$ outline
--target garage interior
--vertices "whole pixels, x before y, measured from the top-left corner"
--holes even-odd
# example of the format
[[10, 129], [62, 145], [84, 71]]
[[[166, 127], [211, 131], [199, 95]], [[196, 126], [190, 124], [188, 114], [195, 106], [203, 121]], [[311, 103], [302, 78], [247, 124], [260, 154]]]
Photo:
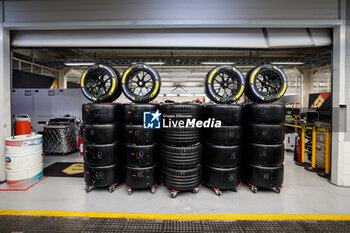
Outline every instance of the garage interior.
[[[25, 13], [22, 17], [14, 19], [21, 7], [7, 1], [2, 1], [2, 7], [10, 11], [3, 21], [0, 65], [4, 68], [0, 75], [2, 79], [0, 88], [4, 93], [0, 100], [4, 108], [0, 121], [0, 125], [11, 125], [10, 129], [4, 126], [0, 136], [5, 138], [14, 134], [14, 117], [18, 114], [29, 114], [33, 132], [42, 133], [49, 119], [67, 116], [82, 118], [81, 105], [89, 102], [81, 92], [81, 78], [86, 68], [96, 63], [109, 65], [122, 74], [130, 65], [140, 63], [150, 65], [158, 71], [162, 81], [160, 93], [152, 102], [162, 103], [169, 100], [177, 102], [198, 101], [205, 103], [212, 102], [205, 93], [204, 80], [209, 71], [219, 65], [231, 65], [240, 70], [245, 77], [250, 70], [260, 64], [272, 64], [281, 68], [287, 76], [288, 86], [286, 93], [279, 101], [288, 109], [285, 123], [287, 135], [300, 134], [305, 130], [306, 137], [304, 153], [296, 149], [298, 142], [285, 142], [284, 175], [283, 187], [279, 195], [266, 189], [252, 194], [250, 187], [242, 182], [237, 192], [226, 191], [220, 196], [215, 195], [212, 189], [203, 185], [197, 195], [186, 191], [175, 199], [170, 198], [169, 189], [160, 184], [154, 195], [148, 190], [136, 190], [129, 196], [124, 184], [118, 185], [112, 194], [100, 188], [85, 194], [83, 177], [46, 177], [29, 189], [10, 192], [0, 187], [0, 198], [5, 201], [0, 204], [0, 221], [12, 225], [0, 229], [27, 230], [24, 224], [13, 224], [17, 220], [35, 223], [37, 215], [49, 224], [32, 229], [36, 232], [69, 232], [79, 225], [78, 231], [180, 232], [245, 231], [347, 231], [350, 227], [349, 221], [339, 221], [342, 225], [331, 225], [333, 220], [349, 220], [350, 170], [349, 113], [348, 75], [349, 67], [349, 5], [344, 1], [315, 1], [311, 3], [295, 2], [290, 10], [282, 9], [283, 14], [268, 11], [264, 6], [254, 22], [247, 15], [240, 19], [233, 18], [228, 22], [217, 13], [221, 23], [214, 24], [195, 13], [193, 21], [182, 15], [189, 23], [172, 19], [173, 14], [160, 13], [167, 20], [158, 22], [151, 16], [154, 9], [147, 12], [147, 20], [136, 15], [138, 26], [131, 27], [127, 17], [122, 13], [124, 7], [130, 7], [127, 2], [118, 10], [112, 7], [122, 18], [104, 24], [103, 17], [90, 20], [85, 19], [76, 21], [73, 15], [64, 20], [42, 22], [49, 15], [35, 11]], [[315, 132], [318, 136], [330, 131], [328, 159], [323, 149], [313, 152], [312, 137], [315, 121], [322, 122], [321, 128], [325, 127], [329, 131]], [[73, 152], [63, 155], [44, 155], [44, 169], [58, 162], [84, 163], [78, 147]], [[315, 110], [321, 93], [327, 93], [327, 112]], [[115, 101], [119, 103], [131, 103], [123, 94]], [[244, 104], [250, 101], [244, 94], [235, 104]], [[34, 9], [35, 4], [22, 2], [24, 9]], [[304, 157], [309, 169], [300, 166], [300, 156]], [[311, 172], [314, 162], [322, 173]], [[0, 168], [0, 180], [5, 180], [5, 170]], [[159, 3], [159, 9], [168, 8], [165, 3]], [[317, 4], [321, 6], [315, 13], [312, 8]], [[274, 1], [267, 1], [267, 5], [273, 8]], [[251, 6], [240, 3], [248, 11]], [[186, 3], [174, 3], [178, 8]], [[278, 224], [270, 220], [284, 220]], [[234, 25], [225, 25], [238, 19]], [[317, 111], [317, 120], [311, 117]], [[32, 19], [25, 24], [26, 16]], [[175, 7], [173, 11], [185, 11]], [[4, 142], [0, 149], [5, 150]], [[202, 8], [208, 7], [206, 2]]]

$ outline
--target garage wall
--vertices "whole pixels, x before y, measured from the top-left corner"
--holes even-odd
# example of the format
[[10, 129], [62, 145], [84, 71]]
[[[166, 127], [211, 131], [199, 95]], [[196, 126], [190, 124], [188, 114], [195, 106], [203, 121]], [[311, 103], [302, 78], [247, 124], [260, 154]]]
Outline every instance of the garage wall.
[[97, 1], [93, 0], [4, 0], [4, 19], [5, 23], [54, 22], [83, 21], [111, 21], [130, 20], [132, 24], [136, 21], [159, 20], [163, 21], [165, 25], [173, 20], [187, 20], [180, 23], [187, 24], [194, 20], [202, 20], [206, 21], [221, 20], [245, 20], [276, 19], [281, 20], [286, 19], [313, 19], [318, 20], [335, 19], [339, 19], [338, 4], [338, 0], [263, 0], [219, 0], [215, 1], [209, 0], [179, 0], [175, 1], [153, 0], [144, 1], [138, 0], [101, 0]]

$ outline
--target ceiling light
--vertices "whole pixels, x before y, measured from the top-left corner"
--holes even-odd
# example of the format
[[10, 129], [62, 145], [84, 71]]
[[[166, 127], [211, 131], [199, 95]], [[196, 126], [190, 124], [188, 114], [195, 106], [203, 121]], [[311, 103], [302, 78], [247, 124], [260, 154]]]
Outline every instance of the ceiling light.
[[164, 62], [144, 62], [145, 64], [150, 65], [162, 65], [166, 63]]
[[271, 62], [271, 64], [278, 65], [302, 65], [305, 63], [301, 62]]
[[235, 63], [233, 62], [212, 62], [208, 61], [206, 62], [201, 62], [202, 65], [232, 65]]
[[90, 66], [95, 64], [96, 63], [92, 63], [86, 62], [88, 63], [64, 63], [64, 65], [69, 66]]

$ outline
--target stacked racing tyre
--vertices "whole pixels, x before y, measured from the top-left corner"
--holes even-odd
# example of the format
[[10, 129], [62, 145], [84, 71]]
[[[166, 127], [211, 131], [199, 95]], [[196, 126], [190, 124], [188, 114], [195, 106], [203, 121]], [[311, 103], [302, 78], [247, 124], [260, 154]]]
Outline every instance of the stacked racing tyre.
[[84, 170], [84, 177], [86, 185], [85, 190], [88, 194], [94, 187], [99, 188], [108, 187], [109, 192], [113, 192], [118, 184], [122, 181], [121, 170], [122, 170], [121, 161], [121, 154], [122, 156], [120, 139], [121, 115], [122, 108], [121, 104], [113, 103], [90, 103], [82, 105], [82, 114], [84, 123], [82, 127], [84, 143], [83, 144]]
[[152, 66], [144, 64], [138, 63], [140, 64], [135, 64], [129, 67], [124, 71], [121, 82], [122, 91], [127, 98], [133, 102], [138, 103], [147, 103], [151, 101], [157, 97], [160, 91], [161, 85], [161, 80], [158, 72]]
[[205, 131], [203, 157], [203, 172], [202, 183], [213, 189], [213, 190], [218, 196], [222, 196], [222, 190], [232, 190], [237, 192], [237, 189], [240, 185], [240, 164], [242, 152], [242, 131], [243, 111], [243, 107], [239, 105], [225, 105], [209, 104], [205, 106], [204, 114], [207, 121], [213, 119], [221, 121], [221, 127], [206, 128]]
[[243, 177], [250, 187], [253, 193], [257, 192], [259, 188], [270, 189], [279, 194], [282, 187], [284, 175], [284, 168], [283, 164], [284, 158], [284, 148], [285, 128], [283, 123], [285, 118], [285, 108], [283, 104], [255, 104], [248, 104], [244, 107], [245, 131], [245, 144], [244, 149], [245, 153], [245, 157], [243, 173]]
[[171, 197], [175, 198], [179, 192], [186, 191], [192, 191], [195, 195], [199, 191], [201, 184], [201, 176], [202, 172], [201, 159], [202, 155], [201, 132], [201, 128], [196, 125], [196, 120], [202, 120], [203, 108], [202, 104], [188, 103], [166, 103], [161, 105], [161, 109], [163, 121], [164, 122], [162, 130], [162, 148], [161, 152], [162, 162], [162, 175], [164, 185], [171, 190]]
[[81, 77], [81, 89], [84, 96], [91, 101], [99, 103], [104, 102], [112, 102], [118, 98], [121, 95], [122, 91], [119, 72], [115, 70], [111, 67], [107, 65], [103, 64], [94, 64], [86, 69], [83, 73]]
[[286, 93], [287, 87], [287, 78], [283, 70], [278, 67], [274, 65], [268, 64], [264, 64], [256, 67], [249, 71], [246, 76], [246, 80], [247, 86], [245, 94], [252, 101], [258, 103], [271, 103], [276, 101], [282, 97]]
[[243, 95], [245, 88], [245, 80], [240, 70], [232, 66], [228, 65], [219, 65], [210, 70], [207, 75], [205, 79], [204, 86], [205, 92], [208, 98], [209, 98], [214, 102], [220, 104], [229, 104], [235, 102]]
[[160, 171], [159, 162], [160, 146], [159, 142], [160, 120], [159, 104], [139, 103], [123, 104], [123, 120], [124, 124], [123, 129], [123, 133], [124, 137], [123, 142], [124, 174], [128, 194], [131, 195], [134, 189], [144, 189], [148, 188], [151, 189], [151, 193], [155, 193], [156, 189], [160, 182]]

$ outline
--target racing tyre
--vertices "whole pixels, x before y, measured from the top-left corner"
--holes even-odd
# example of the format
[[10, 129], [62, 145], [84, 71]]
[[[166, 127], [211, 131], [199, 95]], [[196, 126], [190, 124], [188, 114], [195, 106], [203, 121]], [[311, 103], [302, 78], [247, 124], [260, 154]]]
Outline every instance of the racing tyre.
[[244, 92], [245, 86], [245, 81], [243, 76], [241, 72], [236, 68], [232, 66], [226, 65], [221, 65], [214, 68], [207, 74], [204, 85], [206, 94], [208, 98], [209, 98], [216, 103], [223, 103], [228, 104], [237, 101], [241, 97]]
[[83, 127], [83, 136], [84, 142], [88, 142], [100, 144], [105, 144], [114, 142], [119, 140], [120, 136], [119, 131], [120, 133], [120, 127], [119, 123], [101, 124], [85, 124], [84, 122]]
[[161, 83], [160, 77], [157, 71], [151, 66], [144, 64], [136, 64], [127, 68], [124, 72], [122, 78], [122, 90], [125, 96], [130, 100], [137, 103], [146, 103], [151, 101], [157, 97], [160, 91]]
[[198, 144], [189, 146], [182, 146], [178, 147], [170, 146], [163, 144], [162, 147], [162, 160], [165, 165], [169, 167], [182, 169], [185, 168], [192, 168], [199, 164], [201, 161], [202, 146], [199, 142]]
[[121, 176], [121, 170], [122, 170], [120, 166], [116, 164], [104, 166], [94, 166], [86, 164], [84, 164], [84, 179], [86, 184], [90, 186], [99, 187], [105, 187], [119, 183], [122, 181]]
[[268, 166], [260, 166], [252, 164], [246, 164], [243, 170], [242, 169], [243, 174], [243, 178], [248, 184], [263, 188], [273, 188], [281, 186], [283, 184], [284, 176], [284, 167], [282, 163], [280, 166], [266, 167]]
[[226, 168], [239, 166], [242, 155], [242, 150], [241, 145], [229, 146], [222, 146], [209, 143], [205, 143], [204, 146], [203, 154], [203, 158], [206, 164], [208, 164], [212, 166]]
[[111, 164], [118, 163], [121, 161], [121, 147], [120, 142], [114, 142], [116, 143], [104, 144], [83, 143], [83, 148], [84, 153], [83, 155], [85, 164], [86, 163], [92, 165], [107, 165]]
[[201, 140], [201, 129], [199, 128], [170, 128], [164, 129], [163, 127], [163, 143], [168, 145], [179, 146], [184, 146], [196, 144], [200, 142]]
[[196, 167], [189, 169], [176, 169], [168, 167], [163, 165], [162, 168], [163, 182], [166, 187], [172, 190], [183, 191], [191, 191], [195, 188], [197, 188], [201, 183], [201, 169], [202, 169], [200, 164], [199, 163]]
[[150, 166], [157, 162], [159, 157], [160, 152], [158, 144], [142, 145], [138, 145], [125, 143], [123, 151], [124, 155], [124, 160], [126, 165], [136, 167], [145, 167]]
[[125, 165], [125, 181], [126, 185], [132, 188], [138, 189], [149, 188], [158, 185], [160, 182], [160, 170], [158, 165], [155, 165], [147, 167], [132, 167]]
[[279, 144], [273, 144], [271, 145], [267, 144], [247, 143], [245, 146], [245, 158], [248, 162], [261, 165], [268, 166], [274, 166], [283, 163], [284, 159], [284, 145], [283, 143]]
[[227, 105], [211, 104], [207, 104], [204, 109], [204, 113], [205, 119], [214, 118], [217, 120], [220, 120], [222, 125], [226, 125], [227, 126], [232, 125], [241, 124], [243, 120], [243, 107], [239, 105]]
[[281, 123], [285, 121], [285, 108], [283, 104], [247, 104], [244, 108], [244, 117], [246, 122], [264, 123], [269, 124], [277, 124]]
[[206, 139], [207, 142], [219, 145], [227, 145], [225, 146], [233, 145], [237, 145], [241, 143], [242, 139], [242, 128], [239, 124], [235, 126], [223, 126], [216, 128], [205, 129], [205, 133]]
[[147, 129], [143, 128], [143, 125], [124, 125], [123, 131], [123, 139], [125, 143], [128, 143], [140, 145], [144, 145], [151, 144], [158, 141], [157, 132], [158, 134], [157, 130], [153, 129]]
[[245, 130], [246, 134], [246, 139], [250, 142], [265, 144], [274, 144], [283, 143], [285, 136], [285, 126], [282, 124], [275, 124], [271, 125], [261, 124], [256, 124], [248, 123], [246, 126]]
[[123, 104], [123, 120], [125, 124], [143, 125], [144, 117], [144, 112], [155, 112], [160, 109], [158, 104]]
[[270, 103], [276, 101], [282, 97], [285, 93], [287, 88], [287, 79], [285, 73], [278, 67], [274, 65], [269, 64], [265, 64], [256, 67], [249, 72], [246, 77], [247, 88], [246, 89], [246, 96], [252, 101], [260, 103]]
[[89, 103], [87, 104], [83, 104], [82, 107], [82, 116], [83, 120], [85, 123], [94, 124], [98, 123], [102, 124], [104, 123], [121, 122], [122, 105], [121, 104], [113, 103], [101, 103], [97, 104], [93, 103]]
[[101, 64], [94, 64], [86, 69], [83, 73], [81, 79], [81, 89], [85, 97], [91, 101], [96, 102], [112, 102], [118, 98], [121, 94], [120, 75], [116, 70], [109, 66]]
[[240, 167], [226, 168], [219, 168], [208, 165], [203, 165], [203, 183], [210, 187], [220, 189], [234, 189], [238, 186], [240, 182], [240, 178], [239, 173]]

